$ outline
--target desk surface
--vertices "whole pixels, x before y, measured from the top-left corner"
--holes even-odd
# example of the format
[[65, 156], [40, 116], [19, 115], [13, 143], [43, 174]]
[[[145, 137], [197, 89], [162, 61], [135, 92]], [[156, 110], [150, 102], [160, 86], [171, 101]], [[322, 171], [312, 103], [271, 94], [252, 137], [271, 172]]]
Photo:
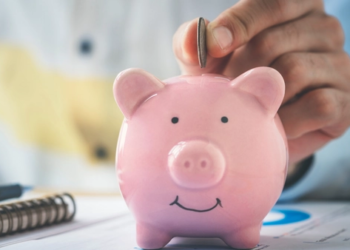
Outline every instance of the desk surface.
[[[77, 214], [74, 221], [66, 224], [49, 227], [5, 237], [0, 239], [0, 246], [7, 250], [28, 249], [94, 249], [133, 250], [138, 249], [135, 240], [135, 223], [123, 201], [118, 194], [99, 196], [76, 196], [77, 208]], [[261, 234], [260, 244], [254, 250], [269, 249], [267, 250], [284, 249], [350, 249], [350, 202], [329, 203], [325, 202], [302, 202], [293, 204], [277, 205], [274, 209], [265, 219]], [[189, 250], [198, 249], [229, 249], [220, 239], [198, 239], [174, 238], [164, 249]]]

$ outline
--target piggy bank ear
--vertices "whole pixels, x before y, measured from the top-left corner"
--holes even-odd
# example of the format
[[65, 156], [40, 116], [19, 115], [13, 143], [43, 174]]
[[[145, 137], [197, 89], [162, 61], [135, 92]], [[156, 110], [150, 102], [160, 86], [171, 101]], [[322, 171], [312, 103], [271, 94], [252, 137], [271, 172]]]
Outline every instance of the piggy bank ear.
[[285, 90], [285, 86], [283, 78], [277, 70], [267, 67], [259, 67], [250, 70], [241, 75], [235, 79], [231, 82], [231, 86], [232, 86], [241, 90], [249, 93], [256, 97], [257, 100], [264, 106], [268, 113], [274, 116], [277, 112], [282, 102], [284, 95]]
[[130, 119], [133, 113], [146, 99], [160, 90], [165, 86], [162, 82], [152, 75], [140, 69], [129, 69], [119, 73], [114, 83], [113, 87], [114, 97], [116, 101], [122, 112], [127, 119]]

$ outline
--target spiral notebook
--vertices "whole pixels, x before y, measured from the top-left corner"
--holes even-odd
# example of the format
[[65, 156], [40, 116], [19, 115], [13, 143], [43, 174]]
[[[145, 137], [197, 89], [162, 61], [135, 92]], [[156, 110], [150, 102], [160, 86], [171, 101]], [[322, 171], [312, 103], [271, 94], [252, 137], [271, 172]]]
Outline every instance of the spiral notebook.
[[[74, 218], [65, 220], [65, 221], [72, 220], [67, 223], [59, 223], [58, 221], [50, 226], [42, 226], [33, 230], [24, 230], [24, 232], [8, 234], [5, 236], [0, 237], [0, 248], [9, 249], [30, 249], [30, 244], [33, 244], [44, 239], [54, 239], [59, 235], [70, 235], [74, 232], [78, 232], [86, 228], [93, 228], [96, 226], [101, 225], [108, 221], [126, 217], [129, 213], [124, 201], [119, 194], [101, 195], [80, 193], [74, 195], [74, 204], [70, 203], [69, 197], [63, 197], [68, 206], [68, 212], [72, 217], [74, 213]], [[35, 190], [24, 194], [20, 201], [29, 200], [33, 200], [33, 198], [38, 198], [45, 197], [47, 191]], [[60, 249], [87, 249], [87, 248], [71, 247], [59, 247], [63, 242], [53, 240], [55, 241], [50, 243], [50, 247], [38, 247], [34, 246], [34, 249], [51, 249], [52, 246], [56, 246]], [[74, 240], [85, 241], [91, 237], [84, 234], [80, 237], [74, 236]], [[64, 242], [69, 245], [69, 238]], [[56, 199], [56, 202], [60, 204], [60, 199]], [[3, 220], [7, 220], [7, 217], [2, 216]], [[63, 212], [63, 206], [59, 211]], [[32, 221], [32, 225], [34, 225], [35, 221]], [[0, 231], [8, 230], [5, 224], [6, 229]], [[95, 249], [104, 249], [102, 248], [92, 248]], [[92, 249], [90, 245], [88, 249]], [[13, 200], [14, 202], [19, 200]]]
[[71, 194], [66, 193], [58, 195], [54, 195], [36, 199], [26, 200], [18, 202], [4, 204], [0, 205], [0, 241], [3, 236], [15, 234], [15, 233], [27, 231], [39, 228], [46, 227], [57, 224], [70, 221], [74, 218], [76, 211], [76, 207], [74, 199]]

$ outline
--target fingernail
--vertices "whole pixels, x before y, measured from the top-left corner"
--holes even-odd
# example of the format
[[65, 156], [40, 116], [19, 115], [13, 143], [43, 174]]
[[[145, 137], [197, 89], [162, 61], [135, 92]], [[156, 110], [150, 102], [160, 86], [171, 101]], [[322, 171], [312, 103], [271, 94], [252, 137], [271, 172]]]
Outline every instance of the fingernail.
[[213, 35], [216, 41], [223, 50], [230, 46], [232, 44], [233, 40], [232, 34], [231, 33], [229, 29], [223, 26], [220, 26], [213, 29]]

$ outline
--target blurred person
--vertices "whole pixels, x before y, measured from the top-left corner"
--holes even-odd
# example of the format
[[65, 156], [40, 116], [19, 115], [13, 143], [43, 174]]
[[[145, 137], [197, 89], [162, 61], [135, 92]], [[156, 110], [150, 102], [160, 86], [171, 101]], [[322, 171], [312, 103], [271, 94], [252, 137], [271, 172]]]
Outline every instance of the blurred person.
[[[291, 152], [292, 166], [281, 200], [292, 199], [306, 195], [325, 198], [334, 197], [350, 197], [350, 132], [345, 132], [347, 124], [321, 136], [327, 126], [336, 124], [332, 118], [322, 119], [324, 115], [340, 109], [317, 113], [312, 103], [300, 102], [318, 89], [337, 89], [337, 85], [347, 87], [349, 66], [343, 50], [342, 29], [337, 21], [324, 13], [322, 1], [285, 1], [291, 3], [282, 5], [282, 1], [242, 1], [236, 5], [234, 1], [63, 1], [26, 1], [0, 0], [0, 182], [21, 182], [35, 185], [102, 190], [112, 190], [117, 184], [114, 169], [115, 147], [121, 122], [123, 118], [114, 101], [111, 89], [114, 77], [122, 70], [131, 67], [143, 68], [161, 79], [180, 74], [172, 52], [172, 36], [183, 22], [202, 16], [214, 22], [208, 24], [208, 42], [209, 56], [206, 71], [235, 76], [253, 67], [270, 66], [280, 71], [286, 82], [286, 96], [284, 104], [279, 112], [285, 127]], [[182, 25], [174, 37], [174, 51], [183, 73], [200, 74], [194, 47], [193, 31], [195, 20], [188, 25]], [[325, 7], [329, 13], [337, 16], [342, 23], [345, 33], [350, 32], [350, 21], [344, 6], [350, 6], [346, 1], [327, 2]], [[218, 40], [212, 39], [213, 28], [219, 24], [234, 29], [231, 40], [226, 30], [218, 30], [222, 37]], [[338, 121], [347, 119], [347, 112], [338, 114]], [[349, 53], [350, 45], [346, 40], [345, 50]], [[320, 55], [325, 60], [318, 64]], [[339, 91], [344, 94], [348, 98], [348, 91]], [[328, 141], [338, 137], [329, 144], [323, 147]], [[329, 71], [333, 74], [322, 74]]]

